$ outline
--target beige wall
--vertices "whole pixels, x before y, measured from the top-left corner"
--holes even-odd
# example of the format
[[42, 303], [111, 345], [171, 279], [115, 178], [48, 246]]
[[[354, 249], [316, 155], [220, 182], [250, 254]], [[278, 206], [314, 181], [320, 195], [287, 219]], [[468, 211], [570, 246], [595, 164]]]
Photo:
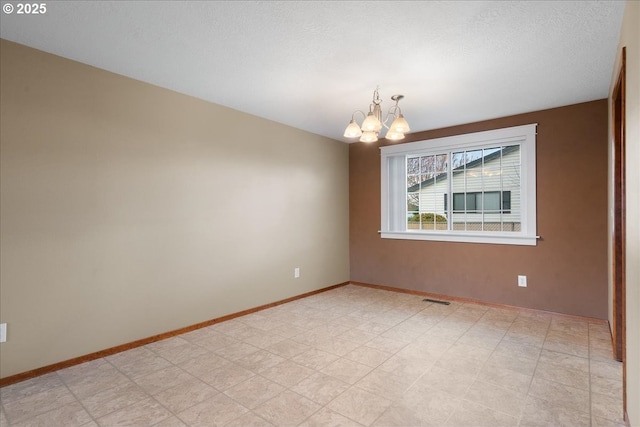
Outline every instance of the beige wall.
[[[4, 377], [297, 295], [349, 280], [348, 249], [348, 145], [8, 42], [1, 41], [1, 249], [0, 321], [8, 323], [8, 341], [0, 346], [0, 375]], [[294, 267], [301, 267], [301, 278], [293, 279]]]
[[[627, 410], [631, 426], [640, 426], [640, 266], [638, 262], [640, 258], [640, 194], [640, 2], [627, 0], [611, 86], [612, 94], [619, 74], [622, 47], [626, 46], [626, 192], [626, 232], [626, 328]], [[610, 308], [609, 317], [611, 320], [611, 271], [609, 271], [609, 290]], [[612, 215], [612, 204], [610, 200], [610, 215]], [[614, 192], [610, 182], [610, 193]]]
[[[351, 144], [350, 149], [350, 252], [351, 280], [497, 303], [605, 319], [607, 312], [607, 99], [414, 134], [407, 138], [408, 142], [528, 124], [537, 123], [537, 233], [543, 238], [534, 246], [522, 246], [384, 239], [380, 239], [380, 159], [379, 146], [375, 144]], [[517, 275], [527, 275], [528, 288], [517, 287]]]

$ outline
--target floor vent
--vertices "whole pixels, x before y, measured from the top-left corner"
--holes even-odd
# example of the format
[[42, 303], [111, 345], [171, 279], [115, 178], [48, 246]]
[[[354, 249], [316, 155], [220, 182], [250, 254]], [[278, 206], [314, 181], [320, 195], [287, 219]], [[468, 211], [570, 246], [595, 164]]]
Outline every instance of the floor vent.
[[428, 302], [429, 302], [446, 305], [450, 305], [450, 302], [447, 301], [443, 301], [431, 299], [425, 298], [427, 299], [423, 299], [423, 301]]

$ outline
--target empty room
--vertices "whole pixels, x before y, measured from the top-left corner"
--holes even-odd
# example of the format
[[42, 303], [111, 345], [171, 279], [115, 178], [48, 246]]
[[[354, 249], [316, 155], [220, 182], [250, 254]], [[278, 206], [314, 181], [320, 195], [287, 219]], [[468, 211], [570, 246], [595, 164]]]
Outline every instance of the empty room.
[[640, 1], [1, 1], [0, 30], [0, 426], [158, 426], [453, 426], [587, 426], [640, 427]]

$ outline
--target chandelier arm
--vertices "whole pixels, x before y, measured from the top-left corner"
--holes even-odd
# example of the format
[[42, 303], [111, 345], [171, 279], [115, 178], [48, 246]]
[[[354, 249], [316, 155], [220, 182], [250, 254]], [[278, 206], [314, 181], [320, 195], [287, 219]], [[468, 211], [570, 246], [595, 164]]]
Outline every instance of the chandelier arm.
[[388, 122], [390, 117], [393, 117], [394, 119], [398, 117], [402, 114], [400, 107], [396, 103], [394, 106], [390, 107], [385, 118], [384, 122], [382, 122], [383, 127], [384, 127], [389, 130], [389, 127], [386, 122]]
[[352, 117], [351, 120], [354, 121], [355, 121], [355, 117], [356, 113], [360, 113], [363, 117], [363, 121], [366, 117], [366, 115], [363, 111], [359, 110], [357, 110], [352, 113]]

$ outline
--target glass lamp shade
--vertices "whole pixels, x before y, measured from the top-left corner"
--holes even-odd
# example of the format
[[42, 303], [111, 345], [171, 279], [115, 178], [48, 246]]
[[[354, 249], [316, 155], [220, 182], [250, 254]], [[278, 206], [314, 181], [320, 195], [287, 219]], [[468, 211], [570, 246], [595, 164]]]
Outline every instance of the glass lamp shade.
[[356, 122], [352, 119], [349, 124], [345, 130], [344, 135], [344, 137], [349, 138], [354, 138], [359, 137], [363, 134], [360, 128]]
[[380, 122], [373, 113], [374, 112], [369, 112], [362, 125], [362, 131], [366, 133], [367, 132], [375, 132], [381, 128], [381, 124]]
[[391, 130], [388, 131], [385, 137], [386, 139], [390, 140], [395, 141], [399, 140], [404, 139], [405, 135], [401, 132], [397, 132], [391, 129]]
[[392, 123], [390, 127], [390, 130], [394, 132], [402, 133], [406, 133], [410, 131], [409, 125], [402, 114], [400, 114]]
[[374, 142], [378, 140], [376, 133], [373, 131], [365, 131], [360, 138], [359, 142], [364, 142], [368, 143], [370, 142]]

